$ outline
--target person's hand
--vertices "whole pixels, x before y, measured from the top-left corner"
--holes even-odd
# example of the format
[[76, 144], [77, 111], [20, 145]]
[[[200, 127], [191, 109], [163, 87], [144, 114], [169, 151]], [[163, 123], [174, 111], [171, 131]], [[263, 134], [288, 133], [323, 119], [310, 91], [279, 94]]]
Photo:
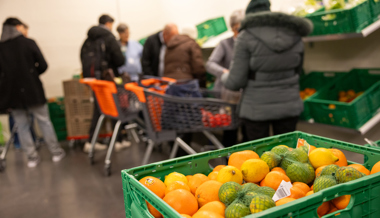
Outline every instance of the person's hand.
[[227, 69], [223, 69], [223, 73], [226, 74], [224, 73], [229, 73], [229, 70]]

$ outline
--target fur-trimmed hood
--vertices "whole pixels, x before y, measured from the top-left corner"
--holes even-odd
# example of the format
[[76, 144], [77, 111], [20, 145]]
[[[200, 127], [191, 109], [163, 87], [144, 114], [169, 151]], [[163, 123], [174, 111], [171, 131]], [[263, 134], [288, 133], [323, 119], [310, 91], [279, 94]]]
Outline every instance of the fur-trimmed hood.
[[241, 25], [241, 30], [253, 27], [279, 27], [286, 28], [295, 32], [302, 37], [309, 35], [313, 29], [313, 25], [311, 21], [307, 19], [299, 17], [293, 16], [278, 12], [260, 12], [254, 13], [247, 14]]
[[260, 12], [258, 13], [248, 14], [242, 24], [241, 30], [245, 31], [249, 34], [260, 40], [264, 44], [273, 51], [278, 52], [282, 52], [287, 50], [291, 48], [296, 44], [300, 42], [301, 37], [305, 36], [311, 33], [312, 29], [312, 24], [309, 20], [281, 13], [267, 12]]

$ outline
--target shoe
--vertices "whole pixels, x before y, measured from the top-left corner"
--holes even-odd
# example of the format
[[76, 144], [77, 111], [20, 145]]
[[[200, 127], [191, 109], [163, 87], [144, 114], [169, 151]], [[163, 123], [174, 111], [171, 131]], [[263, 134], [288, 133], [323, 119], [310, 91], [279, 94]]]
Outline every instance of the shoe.
[[126, 140], [122, 140], [122, 142], [121, 142], [123, 146], [128, 147], [132, 146], [131, 145], [131, 142]]
[[33, 168], [37, 166], [40, 162], [40, 157], [38, 156], [36, 157], [34, 157], [28, 158], [28, 161], [27, 165], [29, 168]]
[[52, 160], [54, 162], [58, 162], [62, 160], [62, 158], [64, 158], [66, 154], [65, 151], [62, 150], [59, 154], [53, 155]]
[[[107, 148], [107, 146], [103, 144], [101, 144], [97, 142], [95, 144], [95, 150], [106, 150]], [[83, 150], [85, 153], [89, 153], [91, 149], [91, 144], [90, 142], [86, 142], [84, 146]]]
[[116, 152], [120, 151], [126, 148], [130, 147], [131, 143], [127, 141], [124, 142], [126, 143], [116, 142], [115, 143], [115, 147], [114, 147]]

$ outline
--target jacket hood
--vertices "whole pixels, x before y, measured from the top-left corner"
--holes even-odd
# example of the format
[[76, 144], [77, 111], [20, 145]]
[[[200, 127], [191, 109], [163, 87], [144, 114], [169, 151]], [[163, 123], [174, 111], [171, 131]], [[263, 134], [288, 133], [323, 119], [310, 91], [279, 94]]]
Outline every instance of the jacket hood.
[[168, 41], [167, 48], [173, 48], [184, 43], [194, 41], [192, 38], [187, 35], [178, 35], [174, 36], [169, 42]]
[[1, 38], [0, 41], [0, 42], [4, 42], [15, 38], [23, 34], [17, 30], [15, 26], [11, 25], [3, 25]]
[[301, 37], [306, 36], [312, 32], [313, 27], [312, 23], [308, 20], [303, 18], [293, 16], [282, 13], [272, 12], [259, 12], [261, 13], [248, 14], [242, 23], [241, 30], [246, 30], [250, 34], [256, 37], [268, 47], [272, 50], [276, 52], [281, 52], [287, 50], [292, 47], [301, 40]]
[[92, 39], [96, 39], [107, 36], [112, 35], [113, 37], [113, 34], [107, 29], [103, 26], [99, 25], [100, 26], [95, 26], [91, 27], [87, 34], [88, 36], [88, 38]]

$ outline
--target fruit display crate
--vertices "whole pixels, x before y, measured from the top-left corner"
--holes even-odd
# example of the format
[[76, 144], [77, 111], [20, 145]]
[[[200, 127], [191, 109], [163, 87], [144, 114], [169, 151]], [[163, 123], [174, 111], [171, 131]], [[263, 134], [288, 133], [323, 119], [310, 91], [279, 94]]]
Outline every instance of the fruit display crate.
[[[310, 73], [305, 75], [301, 77], [300, 82], [300, 90], [304, 90], [307, 88], [311, 88], [316, 90], [316, 93], [324, 87], [329, 84], [334, 82], [337, 79], [344, 75], [345, 75], [346, 72], [312, 72]], [[307, 103], [309, 99], [305, 99], [304, 102], [304, 110], [300, 117], [301, 120], [309, 120], [313, 118], [311, 115], [310, 110]]]
[[374, 22], [380, 19], [380, 0], [367, 0], [370, 2], [371, 14]]
[[48, 102], [48, 106], [49, 112], [51, 119], [59, 117], [65, 117], [65, 111], [64, 98], [62, 97], [58, 97], [60, 98], [56, 98], [54, 101]]
[[[354, 129], [358, 129], [368, 121], [377, 113], [380, 106], [380, 69], [354, 69], [352, 71], [333, 83], [330, 84], [308, 99], [307, 104], [310, 109], [310, 112], [315, 122], [349, 128]], [[356, 98], [351, 103], [341, 102], [338, 101], [338, 96], [340, 91], [346, 91], [351, 89], [357, 92], [365, 91], [364, 93]]]
[[[353, 152], [359, 155], [363, 155], [363, 164], [367, 169], [371, 169], [374, 164], [380, 161], [380, 149], [375, 147], [363, 146], [296, 131], [294, 132], [270, 137], [236, 145], [232, 147], [219, 150], [201, 153], [173, 159], [121, 171], [122, 177], [126, 217], [153, 217], [148, 211], [145, 201], [151, 203], [164, 217], [177, 218], [182, 217], [160, 198], [158, 197], [139, 182], [140, 179], [146, 176], [154, 176], [164, 181], [165, 176], [173, 172], [177, 172], [187, 175], [192, 175], [196, 173], [209, 174], [212, 170], [208, 162], [214, 159], [228, 156], [235, 152], [246, 150], [252, 150], [260, 155], [278, 145], [287, 145], [288, 147], [295, 148], [299, 138], [305, 139], [308, 143], [317, 147], [330, 148], [336, 148], [345, 151]], [[349, 182], [331, 187], [309, 196], [294, 201], [281, 206], [271, 208], [262, 212], [247, 216], [246, 218], [254, 217], [279, 218], [289, 217], [318, 218], [317, 209], [323, 202], [327, 202], [340, 196], [350, 194], [351, 200], [347, 208], [325, 216], [323, 217], [380, 217], [380, 209], [378, 205], [380, 204], [380, 174], [378, 173]], [[349, 160], [349, 164], [356, 163]]]
[[355, 33], [359, 32], [372, 23], [373, 19], [371, 13], [369, 0], [364, 2], [356, 6], [349, 9], [337, 9], [328, 11], [322, 10], [318, 11], [305, 17], [312, 21], [314, 25], [314, 29], [310, 36], [336, 34]]
[[201, 39], [205, 37], [209, 38], [215, 36], [216, 36], [228, 30], [224, 17], [218, 17], [220, 18], [211, 19], [206, 21], [202, 23], [197, 25], [198, 37], [196, 38]]

